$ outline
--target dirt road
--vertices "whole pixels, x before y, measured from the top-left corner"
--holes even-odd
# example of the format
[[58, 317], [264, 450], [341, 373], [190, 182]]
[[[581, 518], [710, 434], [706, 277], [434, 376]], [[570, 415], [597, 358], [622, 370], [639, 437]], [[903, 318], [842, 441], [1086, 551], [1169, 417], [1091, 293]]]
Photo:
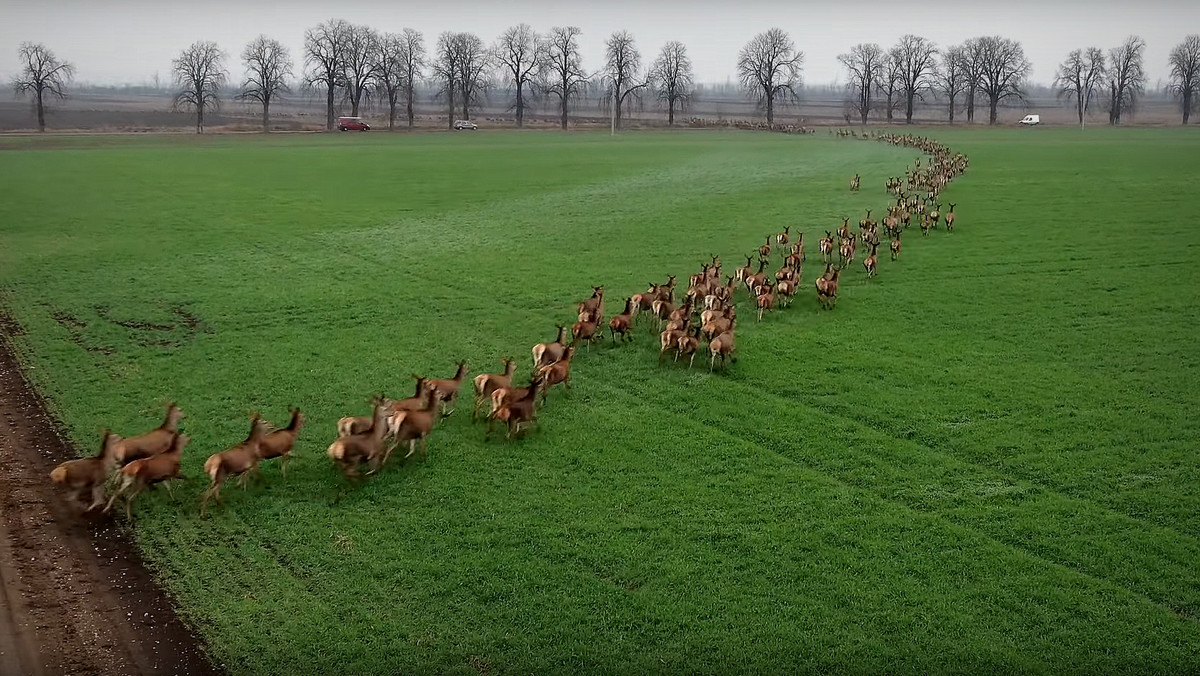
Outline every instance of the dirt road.
[[47, 474], [59, 462], [74, 457], [21, 373], [6, 340], [16, 326], [0, 316], [0, 675], [110, 674], [218, 674], [196, 639], [177, 617], [166, 595], [155, 584], [129, 538], [108, 518], [81, 519], [78, 508], [50, 485]]

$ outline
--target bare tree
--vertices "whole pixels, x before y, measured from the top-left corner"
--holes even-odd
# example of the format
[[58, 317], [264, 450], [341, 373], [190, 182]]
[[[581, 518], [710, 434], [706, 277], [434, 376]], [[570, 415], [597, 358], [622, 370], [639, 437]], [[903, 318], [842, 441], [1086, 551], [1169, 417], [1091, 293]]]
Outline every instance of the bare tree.
[[416, 82], [421, 76], [426, 63], [425, 58], [426, 54], [423, 34], [411, 28], [406, 28], [400, 33], [399, 50], [400, 67], [403, 74], [401, 88], [405, 98], [407, 119], [409, 128], [414, 127], [414, 107]]
[[860, 118], [861, 124], [865, 125], [874, 104], [873, 96], [883, 68], [886, 56], [882, 48], [876, 43], [857, 44], [847, 53], [838, 56], [838, 60], [848, 71], [847, 93], [851, 110]]
[[482, 98], [489, 84], [487, 74], [491, 67], [491, 54], [481, 39], [475, 33], [464, 32], [455, 34], [454, 47], [458, 53], [456, 62], [458, 70], [457, 77], [462, 105], [462, 119], [470, 119], [470, 109], [473, 105], [477, 107], [483, 104]]
[[403, 36], [389, 33], [381, 36], [379, 42], [379, 50], [376, 56], [377, 61], [375, 71], [377, 82], [377, 89], [381, 91], [387, 102], [389, 111], [388, 124], [389, 131], [394, 130], [397, 108], [400, 97], [403, 93], [405, 73], [403, 55]]
[[980, 92], [983, 78], [982, 65], [983, 47], [982, 38], [971, 38], [963, 43], [963, 70], [965, 82], [967, 124], [974, 123], [976, 94]]
[[372, 95], [372, 90], [377, 80], [377, 72], [379, 47], [379, 37], [375, 30], [369, 27], [349, 24], [344, 34], [344, 47], [342, 64], [346, 95], [351, 104], [351, 116], [359, 116], [361, 104], [364, 98], [369, 100]]
[[676, 107], [684, 108], [691, 99], [694, 82], [692, 64], [684, 44], [678, 41], [672, 41], [665, 44], [650, 68], [648, 78], [657, 94], [658, 98], [666, 103], [668, 108], [668, 125], [673, 126]]
[[894, 50], [899, 61], [900, 71], [900, 88], [905, 101], [906, 124], [911, 124], [915, 99], [923, 99], [923, 93], [932, 89], [934, 75], [937, 62], [936, 58], [938, 53], [935, 44], [923, 37], [908, 34], [901, 37]]
[[225, 84], [227, 76], [223, 66], [224, 54], [214, 41], [200, 41], [193, 44], [182, 52], [173, 62], [174, 80], [178, 88], [174, 98], [174, 107], [179, 108], [192, 108], [197, 112], [196, 125], [197, 133], [202, 133], [205, 110], [220, 107], [220, 90]]
[[238, 97], [244, 100], [257, 101], [262, 107], [263, 132], [269, 132], [269, 111], [271, 103], [277, 95], [290, 91], [286, 81], [292, 73], [292, 62], [286, 48], [278, 41], [260, 35], [247, 45], [241, 55], [246, 71], [246, 77]]
[[543, 56], [541, 60], [544, 69], [541, 76], [543, 90], [558, 97], [561, 107], [561, 129], [566, 130], [568, 126], [569, 103], [583, 91], [587, 82], [587, 77], [582, 67], [578, 41], [581, 30], [573, 25], [564, 27], [554, 27], [542, 43]]
[[989, 105], [989, 124], [994, 125], [997, 120], [997, 109], [1000, 102], [1011, 97], [1023, 98], [1024, 94], [1021, 88], [1031, 68], [1031, 64], [1025, 56], [1020, 42], [998, 36], [978, 37], [980, 48], [980, 74], [979, 92], [987, 97]]
[[501, 68], [505, 80], [515, 88], [514, 106], [517, 126], [523, 128], [526, 103], [526, 94], [533, 85], [536, 77], [542, 68], [540, 60], [543, 52], [539, 48], [539, 36], [528, 24], [522, 23], [506, 30], [499, 38], [493, 49], [495, 61]]
[[74, 77], [75, 69], [72, 64], [57, 59], [53, 52], [43, 45], [24, 42], [18, 47], [18, 56], [22, 66], [22, 72], [13, 80], [12, 85], [17, 95], [31, 94], [35, 103], [39, 132], [45, 132], [45, 110], [44, 99], [48, 95], [61, 99], [66, 98], [66, 86]]
[[1194, 97], [1200, 90], [1200, 35], [1194, 34], [1187, 36], [1183, 42], [1173, 48], [1167, 61], [1171, 67], [1171, 83], [1169, 87], [1170, 91], [1181, 99], [1183, 125], [1188, 124]]
[[319, 87], [325, 89], [326, 99], [327, 130], [333, 130], [335, 121], [335, 95], [338, 89], [345, 86], [344, 72], [345, 52], [345, 45], [350, 29], [350, 24], [341, 19], [332, 19], [307, 30], [305, 34], [305, 62], [308, 70], [305, 76], [306, 85], [315, 89]]
[[800, 85], [800, 72], [804, 57], [803, 52], [797, 51], [791, 37], [780, 28], [773, 28], [757, 35], [740, 51], [738, 62], [739, 79], [744, 90], [756, 97], [766, 110], [768, 126], [773, 123], [775, 101], [780, 95], [792, 100], [797, 99], [797, 89]]
[[456, 34], [448, 31], [440, 34], [436, 45], [435, 52], [431, 67], [433, 78], [443, 86], [438, 92], [438, 96], [445, 96], [448, 104], [448, 128], [453, 129], [455, 105], [455, 98], [460, 68]]
[[901, 97], [902, 60], [897, 49], [893, 48], [884, 55], [882, 67], [879, 72], [879, 79], [877, 83], [877, 88], [880, 94], [884, 99], [884, 105], [887, 124], [893, 123], [894, 112], [897, 108]]
[[1098, 48], [1093, 47], [1085, 50], [1074, 49], [1058, 67], [1054, 84], [1059, 98], [1075, 98], [1079, 123], [1082, 128], [1085, 122], [1085, 116], [1105, 77], [1105, 61], [1103, 52]]
[[1143, 90], [1147, 79], [1143, 67], [1143, 53], [1146, 45], [1143, 39], [1131, 34], [1121, 46], [1109, 50], [1108, 82], [1110, 113], [1110, 124], [1117, 125], [1121, 123], [1122, 113], [1133, 110], [1136, 98]]
[[950, 124], [954, 123], [956, 111], [956, 99], [967, 87], [965, 58], [966, 58], [964, 46], [951, 46], [942, 53], [942, 62], [935, 75], [935, 82], [938, 89], [948, 100], [948, 120]]
[[607, 97], [616, 105], [614, 112], [614, 125], [618, 130], [621, 126], [622, 115], [631, 95], [637, 96], [637, 92], [648, 86], [648, 81], [641, 73], [641, 56], [633, 37], [628, 31], [615, 31], [606, 42], [606, 59], [603, 74], [604, 85], [608, 91]]

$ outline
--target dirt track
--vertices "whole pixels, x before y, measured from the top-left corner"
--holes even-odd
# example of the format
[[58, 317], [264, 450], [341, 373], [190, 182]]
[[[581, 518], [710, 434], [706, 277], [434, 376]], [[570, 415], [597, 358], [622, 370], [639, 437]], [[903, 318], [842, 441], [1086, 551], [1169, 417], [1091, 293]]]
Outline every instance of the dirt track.
[[0, 615], [0, 675], [79, 674], [217, 674], [196, 639], [178, 619], [166, 595], [155, 585], [128, 536], [109, 518], [81, 519], [79, 509], [48, 483], [48, 472], [60, 461], [74, 457], [20, 371], [7, 342], [14, 325], [0, 316]]

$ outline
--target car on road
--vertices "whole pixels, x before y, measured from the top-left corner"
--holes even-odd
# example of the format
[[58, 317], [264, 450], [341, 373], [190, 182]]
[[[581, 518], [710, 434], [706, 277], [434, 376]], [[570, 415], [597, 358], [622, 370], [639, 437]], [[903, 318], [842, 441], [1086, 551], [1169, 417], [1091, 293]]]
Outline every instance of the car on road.
[[370, 130], [370, 126], [360, 117], [338, 117], [338, 129], [341, 131], [366, 131]]
[[1033, 125], [1038, 125], [1040, 122], [1040, 116], [1035, 114], [1026, 115], [1026, 116], [1018, 122], [1019, 124], [1032, 126]]
[[478, 130], [478, 125], [468, 120], [456, 120], [453, 125], [454, 130]]

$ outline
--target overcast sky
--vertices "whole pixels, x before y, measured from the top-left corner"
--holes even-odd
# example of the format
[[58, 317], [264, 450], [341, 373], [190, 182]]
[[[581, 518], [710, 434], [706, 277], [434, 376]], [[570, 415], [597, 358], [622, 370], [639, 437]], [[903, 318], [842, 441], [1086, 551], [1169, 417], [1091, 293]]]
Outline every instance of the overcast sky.
[[596, 70], [602, 63], [604, 38], [617, 29], [631, 30], [648, 64], [666, 41], [679, 40], [687, 45], [698, 82], [723, 82], [733, 77], [738, 50], [757, 33], [775, 25], [789, 32], [805, 55], [804, 80], [815, 85], [843, 79], [836, 57], [858, 42], [877, 42], [886, 47], [910, 31], [946, 46], [976, 35], [997, 34], [1021, 41], [1034, 67], [1033, 81], [1049, 83], [1057, 64], [1072, 47], [1112, 47], [1134, 32], [1147, 40], [1146, 67], [1151, 86], [1169, 73], [1165, 62], [1170, 49], [1190, 33], [1200, 33], [1200, 0], [1082, 1], [994, 0], [985, 4], [967, 0], [811, 1], [747, 0], [445, 0], [433, 3], [398, 0], [286, 0], [275, 3], [221, 0], [0, 0], [0, 78], [7, 82], [17, 71], [16, 51], [21, 41], [41, 42], [77, 66], [79, 80], [97, 83], [147, 83], [158, 73], [167, 80], [172, 58], [194, 40], [215, 40], [227, 53], [232, 79], [241, 81], [240, 53], [245, 44], [260, 32], [283, 42], [299, 62], [305, 29], [329, 18], [341, 18], [392, 33], [409, 26], [423, 32], [430, 46], [441, 31], [472, 31], [490, 44], [506, 27], [525, 21], [541, 32], [558, 25], [579, 25], [585, 69]]

